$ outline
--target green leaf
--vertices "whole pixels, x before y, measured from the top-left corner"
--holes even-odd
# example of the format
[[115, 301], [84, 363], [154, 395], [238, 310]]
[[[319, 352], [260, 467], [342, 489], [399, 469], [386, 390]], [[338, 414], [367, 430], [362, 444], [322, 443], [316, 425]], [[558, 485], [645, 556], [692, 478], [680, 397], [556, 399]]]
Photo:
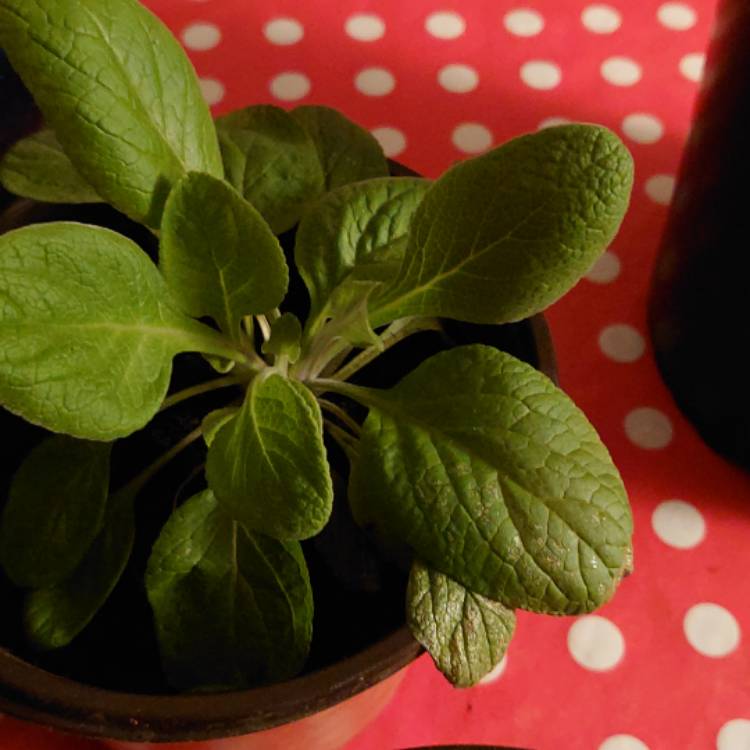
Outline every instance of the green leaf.
[[327, 309], [328, 313], [334, 320], [333, 325], [338, 335], [352, 345], [359, 347], [377, 346], [382, 350], [382, 342], [372, 327], [369, 319], [368, 305], [370, 297], [381, 284], [370, 281], [360, 281], [349, 277], [337, 287], [331, 295]]
[[285, 296], [288, 284], [288, 269], [279, 242], [258, 212], [231, 187], [222, 181], [205, 174], [191, 173], [180, 182], [169, 197], [165, 208], [160, 241], [160, 265], [164, 275], [182, 309], [192, 317], [211, 316], [233, 340], [239, 340], [242, 316], [263, 313], [279, 305]]
[[287, 230], [297, 223], [306, 205], [324, 190], [324, 177], [315, 144], [305, 130], [289, 113], [275, 106], [260, 105], [245, 108], [220, 118], [216, 122], [227, 178], [262, 215], [277, 234]]
[[401, 265], [406, 242], [413, 215], [429, 186], [428, 180], [385, 177], [342, 187], [328, 194], [316, 204], [315, 209], [307, 213], [301, 222], [297, 232], [295, 246], [295, 262], [310, 294], [311, 300], [310, 318], [314, 320], [324, 314], [331, 294], [358, 266], [385, 260], [391, 264], [390, 273], [395, 275]]
[[99, 532], [103, 522], [109, 486], [109, 458], [112, 444], [76, 440], [65, 436], [55, 436], [45, 440], [34, 448], [21, 465], [14, 477], [0, 527], [0, 555], [3, 567], [11, 580], [18, 586], [39, 587], [58, 583], [68, 577], [80, 562]]
[[56, 203], [94, 203], [101, 202], [99, 195], [80, 175], [62, 149], [52, 130], [41, 130], [35, 134], [19, 141], [10, 148], [0, 163], [0, 184], [11, 193], [40, 201]]
[[55, 649], [68, 645], [88, 624], [106, 601], [118, 582], [130, 556], [134, 538], [133, 495], [124, 491], [109, 497], [102, 527], [98, 535], [78, 566], [66, 580], [53, 586], [33, 590], [27, 595], [24, 606], [24, 623], [27, 636], [34, 647], [41, 650]]
[[312, 636], [313, 602], [308, 573], [300, 545], [295, 542], [282, 542], [251, 533], [225, 515], [210, 490], [191, 498], [171, 515], [154, 546], [146, 572], [146, 590], [153, 610], [163, 665], [171, 685], [181, 689], [192, 689], [210, 685], [221, 685], [225, 690], [286, 679], [298, 673], [306, 660]]
[[241, 411], [220, 430], [209, 449], [206, 467], [207, 479], [219, 502], [230, 517], [241, 522], [250, 530], [260, 532], [279, 539], [304, 539], [317, 534], [326, 523], [331, 513], [333, 497], [331, 480], [322, 437], [322, 419], [319, 407], [312, 393], [302, 384], [269, 371], [258, 376], [250, 383]]
[[483, 345], [459, 347], [429, 358], [390, 391], [373, 391], [346, 384], [338, 388], [372, 407], [363, 428], [349, 496], [359, 523], [372, 523], [409, 544], [424, 561], [469, 589], [514, 608], [559, 614], [588, 612], [610, 599], [629, 559], [632, 520], [623, 483], [604, 445], [581, 411], [541, 373], [505, 353]]
[[154, 265], [135, 243], [109, 230], [71, 223], [48, 223], [15, 230], [0, 237], [0, 403], [23, 418], [54, 431], [92, 440], [109, 440], [129, 434], [147, 423], [158, 409], [168, 388], [173, 355], [183, 351], [198, 351], [229, 357], [243, 357], [216, 332], [182, 315], [172, 303], [166, 285]]
[[300, 357], [302, 329], [299, 319], [292, 313], [286, 312], [271, 324], [271, 338], [262, 344], [262, 350], [263, 354], [271, 354], [277, 357], [286, 357], [289, 363], [295, 363]]
[[219, 431], [224, 425], [238, 413], [239, 407], [225, 407], [213, 411], [207, 414], [203, 419], [201, 425], [203, 439], [207, 446], [211, 445]]
[[376, 326], [407, 315], [434, 315], [477, 323], [499, 323], [523, 319], [549, 306], [575, 284], [612, 240], [626, 211], [633, 178], [632, 157], [616, 135], [599, 126], [568, 125], [517, 138], [487, 154], [455, 166], [433, 184], [415, 214], [403, 265], [395, 280], [370, 309]]
[[407, 590], [407, 621], [414, 637], [427, 649], [438, 668], [455, 687], [469, 687], [475, 685], [500, 662], [506, 651], [515, 630], [516, 618], [514, 612], [497, 602], [470, 591], [449, 577], [416, 560], [412, 565]]
[[133, 218], [158, 228], [164, 203], [172, 186], [188, 171], [202, 171], [222, 177], [223, 171], [215, 130], [192, 67], [182, 48], [166, 27], [137, 0], [0, 0], [0, 45], [34, 97], [74, 166], [99, 195]]
[[291, 111], [291, 115], [307, 132], [315, 144], [324, 175], [325, 190], [332, 190], [345, 184], [388, 175], [388, 166], [387, 161], [377, 140], [368, 132], [334, 109], [321, 106], [300, 106]]

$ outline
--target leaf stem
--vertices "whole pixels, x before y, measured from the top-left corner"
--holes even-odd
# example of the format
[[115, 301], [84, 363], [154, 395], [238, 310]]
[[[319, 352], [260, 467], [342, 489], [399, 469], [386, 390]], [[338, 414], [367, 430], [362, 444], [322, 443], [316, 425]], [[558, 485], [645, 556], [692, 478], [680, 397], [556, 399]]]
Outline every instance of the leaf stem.
[[320, 398], [317, 400], [322, 408], [335, 416], [345, 425], [351, 430], [355, 437], [359, 437], [361, 433], [361, 425], [354, 420], [342, 407], [326, 399]]
[[163, 411], [183, 401], [208, 392], [233, 385], [239, 385], [244, 381], [236, 376], [225, 376], [227, 377], [218, 378], [183, 389], [172, 394], [164, 399], [159, 411]]
[[164, 453], [126, 484], [119, 492], [125, 492], [135, 495], [142, 489], [153, 476], [180, 453], [194, 442], [202, 436], [202, 427], [200, 426], [189, 433], [173, 446]]
[[265, 315], [257, 315], [256, 318], [260, 327], [264, 342], [268, 341], [271, 336], [271, 327], [267, 318]]
[[380, 337], [382, 347], [374, 346], [366, 348], [331, 376], [334, 380], [346, 380], [365, 366], [382, 353], [409, 336], [420, 331], [431, 330], [442, 330], [439, 321], [434, 318], [427, 318], [414, 317], [396, 321], [389, 326]]
[[351, 462], [357, 461], [358, 456], [358, 450], [357, 446], [358, 440], [334, 423], [326, 419], [324, 422], [326, 428], [331, 436], [341, 448]]

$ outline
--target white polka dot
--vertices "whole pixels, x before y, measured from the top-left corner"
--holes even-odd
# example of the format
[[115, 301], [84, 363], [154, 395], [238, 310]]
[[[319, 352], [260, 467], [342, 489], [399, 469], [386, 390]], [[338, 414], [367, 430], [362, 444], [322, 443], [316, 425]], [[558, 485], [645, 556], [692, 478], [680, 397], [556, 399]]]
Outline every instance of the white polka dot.
[[539, 60], [535, 60], [524, 63], [521, 67], [520, 72], [520, 76], [523, 82], [528, 86], [535, 89], [544, 90], [548, 90], [556, 87], [560, 83], [562, 76], [559, 66], [552, 62]]
[[459, 37], [464, 33], [466, 26], [464, 19], [457, 13], [453, 12], [436, 12], [427, 17], [425, 24], [425, 28], [432, 36], [442, 39], [454, 39]]
[[652, 526], [655, 533], [662, 541], [670, 546], [680, 549], [690, 549], [698, 545], [705, 538], [706, 525], [701, 513], [692, 505], [681, 500], [669, 500], [661, 503], [657, 506], [652, 515]]
[[653, 450], [665, 448], [671, 442], [673, 435], [672, 425], [668, 417], [659, 410], [649, 407], [640, 407], [633, 410], [625, 417], [624, 426], [627, 437], [637, 446], [646, 449]]
[[300, 41], [304, 35], [304, 28], [300, 22], [293, 18], [281, 17], [272, 20], [265, 25], [264, 30], [264, 34], [267, 40], [272, 44], [285, 46], [294, 44]]
[[601, 4], [594, 4], [586, 7], [581, 14], [581, 21], [585, 28], [594, 33], [605, 34], [612, 33], [620, 27], [621, 23], [621, 17], [620, 12], [610, 6]]
[[544, 19], [541, 14], [533, 10], [527, 9], [517, 9], [506, 14], [503, 19], [504, 25], [508, 32], [516, 36], [527, 37], [539, 34], [544, 29]]
[[717, 736], [716, 750], [750, 750], [750, 719], [738, 718], [726, 722], [721, 728]]
[[642, 74], [640, 65], [631, 58], [616, 56], [606, 59], [602, 64], [600, 70], [602, 77], [609, 83], [619, 86], [630, 86], [636, 84], [640, 79]]
[[386, 26], [382, 18], [374, 14], [363, 13], [350, 16], [345, 23], [345, 33], [357, 41], [370, 42], [378, 40], [385, 34]]
[[485, 151], [492, 145], [493, 139], [492, 135], [489, 129], [483, 125], [476, 123], [463, 123], [455, 128], [452, 134], [452, 142], [458, 149], [466, 153], [479, 153]]
[[308, 77], [302, 73], [294, 72], [286, 72], [276, 76], [270, 81], [269, 88], [274, 97], [283, 101], [294, 101], [305, 97], [310, 91], [311, 87], [311, 83]]
[[438, 80], [441, 86], [448, 91], [455, 93], [464, 93], [469, 92], [475, 89], [479, 82], [479, 77], [475, 69], [467, 65], [459, 64], [453, 64], [443, 67], [438, 74]]
[[383, 68], [374, 67], [361, 70], [355, 77], [355, 87], [362, 93], [369, 96], [383, 96], [392, 92], [395, 87], [396, 83], [394, 76], [387, 70]]
[[662, 4], [658, 9], [657, 16], [660, 23], [667, 28], [674, 30], [686, 30], [694, 26], [697, 20], [697, 16], [695, 10], [691, 7], [683, 3], [672, 2]]
[[648, 178], [645, 184], [645, 191], [649, 198], [655, 202], [662, 205], [667, 205], [671, 202], [675, 187], [675, 177], [671, 175], [659, 174]]
[[586, 277], [589, 281], [599, 284], [604, 284], [611, 283], [619, 276], [621, 268], [621, 264], [617, 255], [610, 251], [605, 251], [598, 259], [589, 271], [587, 272]]
[[181, 36], [184, 46], [190, 50], [203, 51], [211, 49], [217, 46], [221, 40], [221, 32], [219, 28], [213, 24], [200, 22], [192, 24], [184, 29]]
[[538, 129], [545, 129], [550, 127], [554, 127], [567, 124], [570, 124], [571, 120], [567, 118], [558, 116], [553, 116], [544, 119], [537, 125]]
[[599, 746], [598, 750], [649, 750], [648, 746], [635, 736], [627, 734], [618, 734], [609, 737]]
[[699, 82], [703, 77], [705, 62], [705, 53], [691, 53], [682, 57], [679, 63], [679, 69], [682, 75], [689, 80], [695, 82]]
[[396, 157], [406, 149], [406, 137], [401, 131], [395, 128], [384, 126], [384, 127], [375, 128], [371, 132], [381, 146], [384, 152], [387, 157]]
[[625, 642], [619, 629], [613, 622], [599, 615], [588, 615], [575, 621], [568, 631], [567, 643], [570, 654], [577, 663], [586, 669], [594, 671], [608, 671], [617, 665], [623, 657], [625, 649]]
[[623, 324], [616, 324], [605, 327], [601, 332], [598, 341], [601, 351], [608, 357], [616, 362], [629, 363], [638, 360], [643, 354], [645, 350], [645, 340], [638, 330], [629, 325]]
[[651, 144], [657, 142], [663, 136], [664, 130], [663, 125], [659, 119], [652, 115], [644, 113], [633, 113], [624, 118], [622, 124], [622, 128], [625, 135], [635, 142], [643, 144]]
[[218, 104], [224, 98], [225, 92], [225, 87], [220, 81], [210, 78], [200, 78], [199, 83], [201, 92], [205, 101], [211, 106]]
[[727, 656], [736, 649], [740, 641], [740, 629], [735, 617], [725, 608], [714, 603], [704, 602], [695, 605], [688, 610], [683, 621], [683, 627], [686, 638], [692, 647], [702, 655], [715, 658]]
[[492, 684], [497, 681], [504, 672], [507, 665], [507, 652], [498, 664], [478, 682], [482, 685]]

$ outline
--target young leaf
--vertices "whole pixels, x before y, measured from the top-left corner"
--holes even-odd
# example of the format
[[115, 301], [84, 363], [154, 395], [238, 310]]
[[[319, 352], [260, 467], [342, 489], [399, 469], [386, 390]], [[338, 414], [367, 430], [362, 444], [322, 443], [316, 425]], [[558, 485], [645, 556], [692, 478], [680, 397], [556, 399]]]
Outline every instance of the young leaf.
[[290, 113], [307, 132], [315, 144], [324, 175], [325, 190], [332, 190], [345, 184], [388, 175], [388, 164], [381, 147], [373, 136], [334, 109], [321, 106], [299, 106]]
[[17, 586], [38, 587], [53, 585], [66, 579], [78, 565], [99, 532], [103, 522], [109, 486], [109, 458], [112, 444], [76, 440], [65, 436], [52, 436], [35, 447], [21, 465], [14, 477], [0, 527], [0, 556], [7, 575]]
[[113, 495], [109, 498], [102, 527], [98, 535], [78, 566], [67, 579], [53, 586], [33, 590], [27, 596], [24, 606], [24, 623], [27, 636], [34, 647], [43, 650], [55, 649], [69, 644], [91, 620], [105, 602], [118, 582], [130, 556], [134, 537], [133, 496], [125, 491]]
[[319, 407], [312, 393], [298, 381], [288, 380], [279, 374], [259, 375], [251, 382], [243, 405], [239, 413], [221, 429], [209, 448], [206, 467], [207, 480], [222, 507], [231, 518], [240, 521], [249, 529], [279, 539], [305, 539], [318, 533], [328, 520], [332, 507], [332, 485], [322, 437], [322, 419]]
[[75, 167], [102, 197], [136, 220], [158, 227], [163, 206], [171, 187], [188, 171], [202, 171], [222, 177], [223, 169], [214, 127], [189, 59], [168, 29], [137, 0], [33, 0], [0, 0], [0, 44], [33, 96]]
[[584, 274], [614, 236], [626, 211], [633, 178], [632, 157], [618, 138], [603, 127], [585, 125], [565, 125], [518, 138], [484, 155], [453, 167], [431, 186], [413, 218], [405, 259], [397, 278], [370, 307], [375, 326], [409, 315], [434, 315], [477, 323], [499, 323], [522, 319], [542, 310], [569, 290]]
[[309, 291], [311, 300], [310, 318], [314, 320], [325, 313], [325, 306], [332, 293], [358, 265], [385, 259], [392, 263], [392, 274], [396, 274], [402, 263], [406, 240], [413, 215], [429, 186], [429, 182], [421, 179], [387, 177], [344, 186], [328, 194], [316, 204], [315, 209], [304, 216], [297, 231], [295, 246], [295, 261]]
[[41, 130], [35, 134], [19, 141], [9, 149], [0, 162], [0, 183], [7, 190], [16, 195], [46, 202], [57, 203], [96, 203], [102, 200], [97, 193], [80, 175], [62, 149], [52, 130]]
[[289, 113], [275, 106], [262, 105], [248, 107], [217, 119], [216, 123], [227, 178], [261, 214], [277, 234], [289, 229], [297, 223], [307, 203], [315, 199], [324, 190], [324, 177], [315, 145], [309, 135]]
[[414, 637], [427, 649], [438, 668], [455, 687], [469, 687], [476, 684], [500, 662], [507, 649], [515, 628], [516, 620], [514, 612], [497, 602], [470, 591], [452, 579], [416, 560], [412, 565], [407, 590], [407, 621]]
[[218, 323], [224, 332], [237, 341], [240, 335], [240, 323], [244, 315], [263, 313], [279, 305], [286, 293], [288, 282], [288, 269], [279, 242], [259, 213], [232, 188], [222, 181], [205, 174], [191, 173], [178, 184], [170, 195], [165, 208], [160, 241], [160, 265], [164, 275], [182, 309], [194, 317], [210, 316]]
[[313, 601], [307, 569], [300, 545], [296, 542], [282, 542], [251, 533], [225, 515], [210, 491], [205, 491], [188, 500], [171, 515], [154, 546], [146, 573], [146, 590], [153, 610], [163, 665], [171, 684], [178, 689], [192, 689], [217, 684], [229, 689], [286, 679], [294, 675], [302, 668], [308, 653], [312, 635]]
[[71, 223], [49, 223], [22, 228], [0, 236], [0, 403], [23, 418], [54, 431], [92, 440], [109, 440], [129, 434], [147, 423], [158, 409], [169, 385], [172, 356], [181, 351], [198, 351], [229, 357], [242, 357], [214, 331], [184, 316], [172, 305], [168, 289], [158, 271], [137, 245], [110, 230]]
[[285, 312], [271, 326], [271, 338], [262, 344], [262, 353], [271, 354], [277, 357], [285, 356], [290, 364], [298, 360], [301, 349], [300, 343], [302, 334], [302, 328], [299, 320], [293, 313]]
[[586, 613], [609, 600], [628, 561], [632, 523], [625, 489], [604, 445], [581, 411], [540, 372], [508, 355], [485, 345], [459, 347], [429, 358], [390, 391], [379, 392], [348, 385], [339, 388], [372, 407], [364, 425], [349, 495], [359, 523], [374, 523], [410, 545], [423, 560], [471, 590], [515, 608], [558, 614]]

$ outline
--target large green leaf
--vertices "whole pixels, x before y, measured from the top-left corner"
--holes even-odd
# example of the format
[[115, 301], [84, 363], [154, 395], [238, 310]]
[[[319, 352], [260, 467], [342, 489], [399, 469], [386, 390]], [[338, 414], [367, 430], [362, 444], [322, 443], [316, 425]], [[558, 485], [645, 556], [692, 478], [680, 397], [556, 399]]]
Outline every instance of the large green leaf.
[[392, 273], [397, 272], [402, 262], [406, 241], [413, 215], [429, 186], [429, 182], [419, 179], [386, 177], [344, 186], [326, 195], [303, 219], [297, 231], [295, 247], [295, 262], [311, 296], [310, 318], [314, 320], [323, 314], [333, 292], [351, 273], [355, 267], [383, 260], [393, 264]]
[[7, 190], [17, 195], [45, 202], [80, 203], [92, 203], [101, 202], [99, 195], [80, 175], [62, 149], [52, 130], [42, 130], [33, 135], [22, 139], [12, 146], [0, 161], [0, 183]]
[[34, 97], [74, 165], [101, 196], [132, 217], [158, 228], [163, 205], [171, 187], [188, 171], [204, 171], [222, 177], [223, 170], [214, 126], [189, 60], [170, 31], [137, 0], [0, 0], [0, 47], [4, 48], [11, 62]]
[[282, 542], [249, 532], [226, 516], [209, 490], [191, 498], [171, 515], [154, 546], [146, 572], [146, 589], [154, 614], [163, 665], [171, 685], [181, 689], [211, 687], [227, 689], [283, 680], [296, 674], [302, 667], [308, 654], [312, 633], [313, 601], [307, 569], [300, 545], [296, 542]]
[[39, 587], [58, 583], [70, 575], [92, 544], [103, 522], [109, 487], [109, 457], [112, 444], [77, 440], [64, 436], [54, 436], [36, 446], [22, 464], [14, 477], [0, 527], [0, 555], [3, 567], [11, 580], [18, 586]]
[[240, 356], [231, 345], [211, 329], [184, 316], [177, 309], [158, 270], [136, 244], [109, 230], [72, 223], [51, 223], [15, 230], [0, 237], [0, 404], [29, 421], [55, 431], [93, 440], [109, 440], [129, 434], [147, 423], [158, 409], [168, 388], [173, 355], [183, 351], [198, 351], [229, 357]]
[[24, 607], [24, 623], [27, 636], [36, 648], [44, 650], [62, 647], [70, 643], [92, 619], [107, 599], [119, 580], [130, 556], [134, 538], [133, 495], [125, 491], [110, 496], [100, 532], [78, 566], [67, 579], [55, 585], [31, 591], [27, 596]]
[[230, 517], [241, 522], [250, 530], [260, 532], [279, 539], [303, 539], [315, 535], [324, 527], [331, 513], [333, 497], [331, 480], [322, 435], [322, 419], [319, 407], [312, 393], [301, 383], [271, 372], [259, 375], [250, 383], [241, 411], [220, 429], [209, 448], [206, 467], [207, 480], [218, 500]]
[[297, 223], [306, 205], [324, 190], [324, 176], [315, 145], [303, 127], [286, 111], [270, 105], [258, 105], [236, 111], [217, 120], [221, 150], [228, 179], [263, 216], [276, 234], [286, 231]]
[[388, 175], [388, 163], [379, 144], [371, 134], [334, 109], [321, 106], [306, 106], [295, 107], [291, 114], [300, 125], [304, 128], [315, 143], [324, 175], [325, 188], [330, 191], [345, 184]]
[[605, 128], [587, 125], [565, 125], [518, 138], [482, 156], [453, 167], [434, 183], [414, 216], [404, 263], [396, 279], [373, 304], [372, 315], [375, 326], [408, 315], [434, 315], [478, 323], [512, 322], [530, 316], [557, 300], [579, 280], [613, 238], [626, 211], [633, 178], [632, 157], [618, 138]]
[[485, 345], [456, 348], [428, 359], [390, 391], [376, 391], [345, 385], [338, 388], [372, 407], [364, 425], [349, 495], [359, 523], [374, 523], [410, 545], [423, 560], [471, 590], [515, 608], [558, 614], [588, 612], [610, 599], [629, 559], [632, 522], [625, 489], [609, 454], [583, 413], [540, 372], [508, 355]]
[[407, 621], [414, 637], [428, 650], [436, 665], [452, 684], [458, 687], [469, 687], [476, 684], [500, 662], [506, 651], [514, 631], [516, 620], [514, 612], [497, 602], [470, 591], [456, 581], [416, 560], [412, 565], [407, 590]]
[[240, 323], [244, 315], [264, 313], [280, 304], [286, 293], [288, 282], [288, 268], [278, 241], [256, 209], [231, 187], [222, 181], [205, 174], [191, 173], [179, 183], [170, 196], [165, 207], [160, 244], [160, 265], [164, 275], [182, 309], [194, 317], [211, 316], [229, 336], [236, 340], [240, 337]]

